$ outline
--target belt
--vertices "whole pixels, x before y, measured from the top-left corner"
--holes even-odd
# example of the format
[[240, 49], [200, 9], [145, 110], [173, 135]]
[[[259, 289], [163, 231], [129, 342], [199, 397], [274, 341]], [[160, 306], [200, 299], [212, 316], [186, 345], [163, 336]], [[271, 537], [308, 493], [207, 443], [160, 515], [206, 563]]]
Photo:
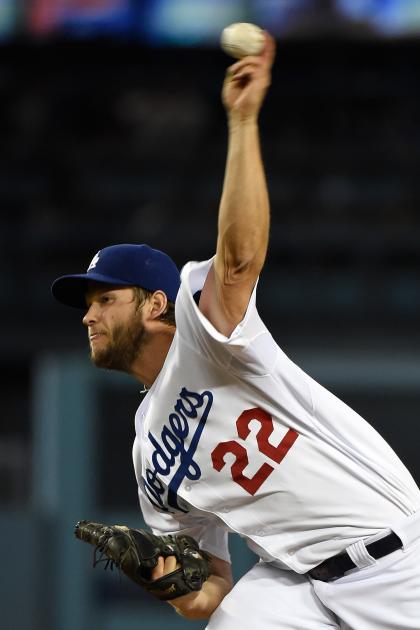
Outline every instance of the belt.
[[[357, 568], [347, 552], [343, 552], [327, 559], [319, 565], [313, 568], [308, 574], [312, 578], [326, 582], [340, 578], [348, 571]], [[378, 559], [387, 555], [401, 548], [402, 543], [399, 537], [393, 532], [381, 539], [366, 545], [366, 549], [373, 558]]]

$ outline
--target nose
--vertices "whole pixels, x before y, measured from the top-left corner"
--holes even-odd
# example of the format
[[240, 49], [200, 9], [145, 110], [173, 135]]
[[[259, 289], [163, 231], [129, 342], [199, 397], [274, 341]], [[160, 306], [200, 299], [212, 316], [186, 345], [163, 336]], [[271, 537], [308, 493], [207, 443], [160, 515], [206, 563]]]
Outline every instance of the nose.
[[94, 304], [91, 304], [87, 311], [82, 320], [83, 324], [88, 327], [89, 326], [96, 322], [97, 322], [97, 313], [95, 309]]

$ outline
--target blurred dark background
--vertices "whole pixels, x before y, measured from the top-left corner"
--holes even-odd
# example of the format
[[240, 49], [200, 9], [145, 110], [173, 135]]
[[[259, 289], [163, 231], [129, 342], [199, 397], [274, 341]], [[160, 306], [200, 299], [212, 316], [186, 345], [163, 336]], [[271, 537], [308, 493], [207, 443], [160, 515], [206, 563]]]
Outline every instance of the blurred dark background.
[[[272, 88], [261, 116], [261, 135], [272, 205], [272, 228], [268, 260], [260, 282], [259, 309], [280, 345], [303, 367], [364, 415], [389, 441], [419, 481], [418, 447], [420, 316], [420, 169], [420, 0], [390, 1], [213, 2], [100, 0], [0, 2], [0, 278], [1, 328], [0, 529], [21, 531], [31, 557], [24, 587], [8, 587], [1, 596], [10, 603], [39, 583], [25, 610], [10, 618], [10, 628], [85, 628], [91, 603], [84, 601], [76, 626], [66, 622], [64, 598], [53, 615], [40, 602], [53, 587], [61, 594], [71, 587], [56, 576], [60, 544], [52, 552], [40, 583], [35, 565], [46, 552], [41, 533], [62, 518], [78, 520], [68, 505], [139, 518], [135, 483], [131, 468], [132, 418], [140, 398], [138, 386], [126, 379], [95, 374], [89, 365], [81, 314], [54, 303], [48, 289], [55, 276], [84, 270], [99, 248], [117, 242], [145, 242], [167, 251], [180, 266], [191, 259], [206, 259], [214, 253], [217, 211], [222, 185], [226, 146], [226, 124], [219, 93], [229, 59], [217, 48], [221, 29], [232, 21], [254, 21], [271, 30], [279, 40]], [[136, 592], [114, 623], [123, 630], [137, 623]], [[92, 598], [110, 602], [109, 583], [101, 578], [93, 587]], [[92, 495], [79, 505], [70, 496], [91, 481]], [[114, 628], [110, 613], [89, 627]], [[62, 428], [67, 414], [73, 433], [67, 435]], [[92, 390], [89, 413], [81, 410]], [[126, 590], [117, 588], [116, 600], [126, 597]]]

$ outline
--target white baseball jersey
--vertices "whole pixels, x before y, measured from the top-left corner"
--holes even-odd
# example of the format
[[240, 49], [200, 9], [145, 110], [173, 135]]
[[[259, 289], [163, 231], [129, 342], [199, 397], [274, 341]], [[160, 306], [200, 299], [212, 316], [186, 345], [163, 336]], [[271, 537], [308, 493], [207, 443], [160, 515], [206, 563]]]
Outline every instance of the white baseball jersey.
[[356, 413], [297, 367], [278, 346], [256, 312], [254, 289], [245, 317], [228, 339], [219, 333], [197, 308], [193, 295], [202, 288], [212, 261], [189, 263], [183, 268], [181, 288], [176, 303], [177, 331], [161, 372], [138, 408], [133, 456], [142, 509], [146, 520], [155, 532], [188, 531], [197, 537], [205, 549], [227, 560], [226, 531], [238, 532], [262, 558], [302, 574], [359, 539], [384, 530], [420, 509], [420, 492], [413, 478], [390, 447], [374, 429]]

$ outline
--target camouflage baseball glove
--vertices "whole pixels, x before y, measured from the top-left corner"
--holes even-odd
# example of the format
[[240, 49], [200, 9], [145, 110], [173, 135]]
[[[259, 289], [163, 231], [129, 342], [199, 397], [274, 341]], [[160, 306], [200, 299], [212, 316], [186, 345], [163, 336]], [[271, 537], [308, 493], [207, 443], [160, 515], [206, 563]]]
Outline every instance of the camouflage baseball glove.
[[[75, 529], [76, 537], [91, 544], [95, 547], [94, 556], [94, 567], [103, 560], [106, 568], [115, 566], [122, 570], [129, 578], [146, 589], [160, 600], [170, 600], [200, 589], [209, 576], [210, 558], [206, 553], [200, 550], [198, 544], [192, 537], [184, 535], [172, 535], [160, 536], [154, 535], [145, 530], [131, 529], [125, 526], [115, 525], [111, 526], [84, 520], [78, 522]], [[175, 556], [180, 567], [174, 571], [156, 580], [151, 579], [152, 570], [157, 564], [159, 556]]]

